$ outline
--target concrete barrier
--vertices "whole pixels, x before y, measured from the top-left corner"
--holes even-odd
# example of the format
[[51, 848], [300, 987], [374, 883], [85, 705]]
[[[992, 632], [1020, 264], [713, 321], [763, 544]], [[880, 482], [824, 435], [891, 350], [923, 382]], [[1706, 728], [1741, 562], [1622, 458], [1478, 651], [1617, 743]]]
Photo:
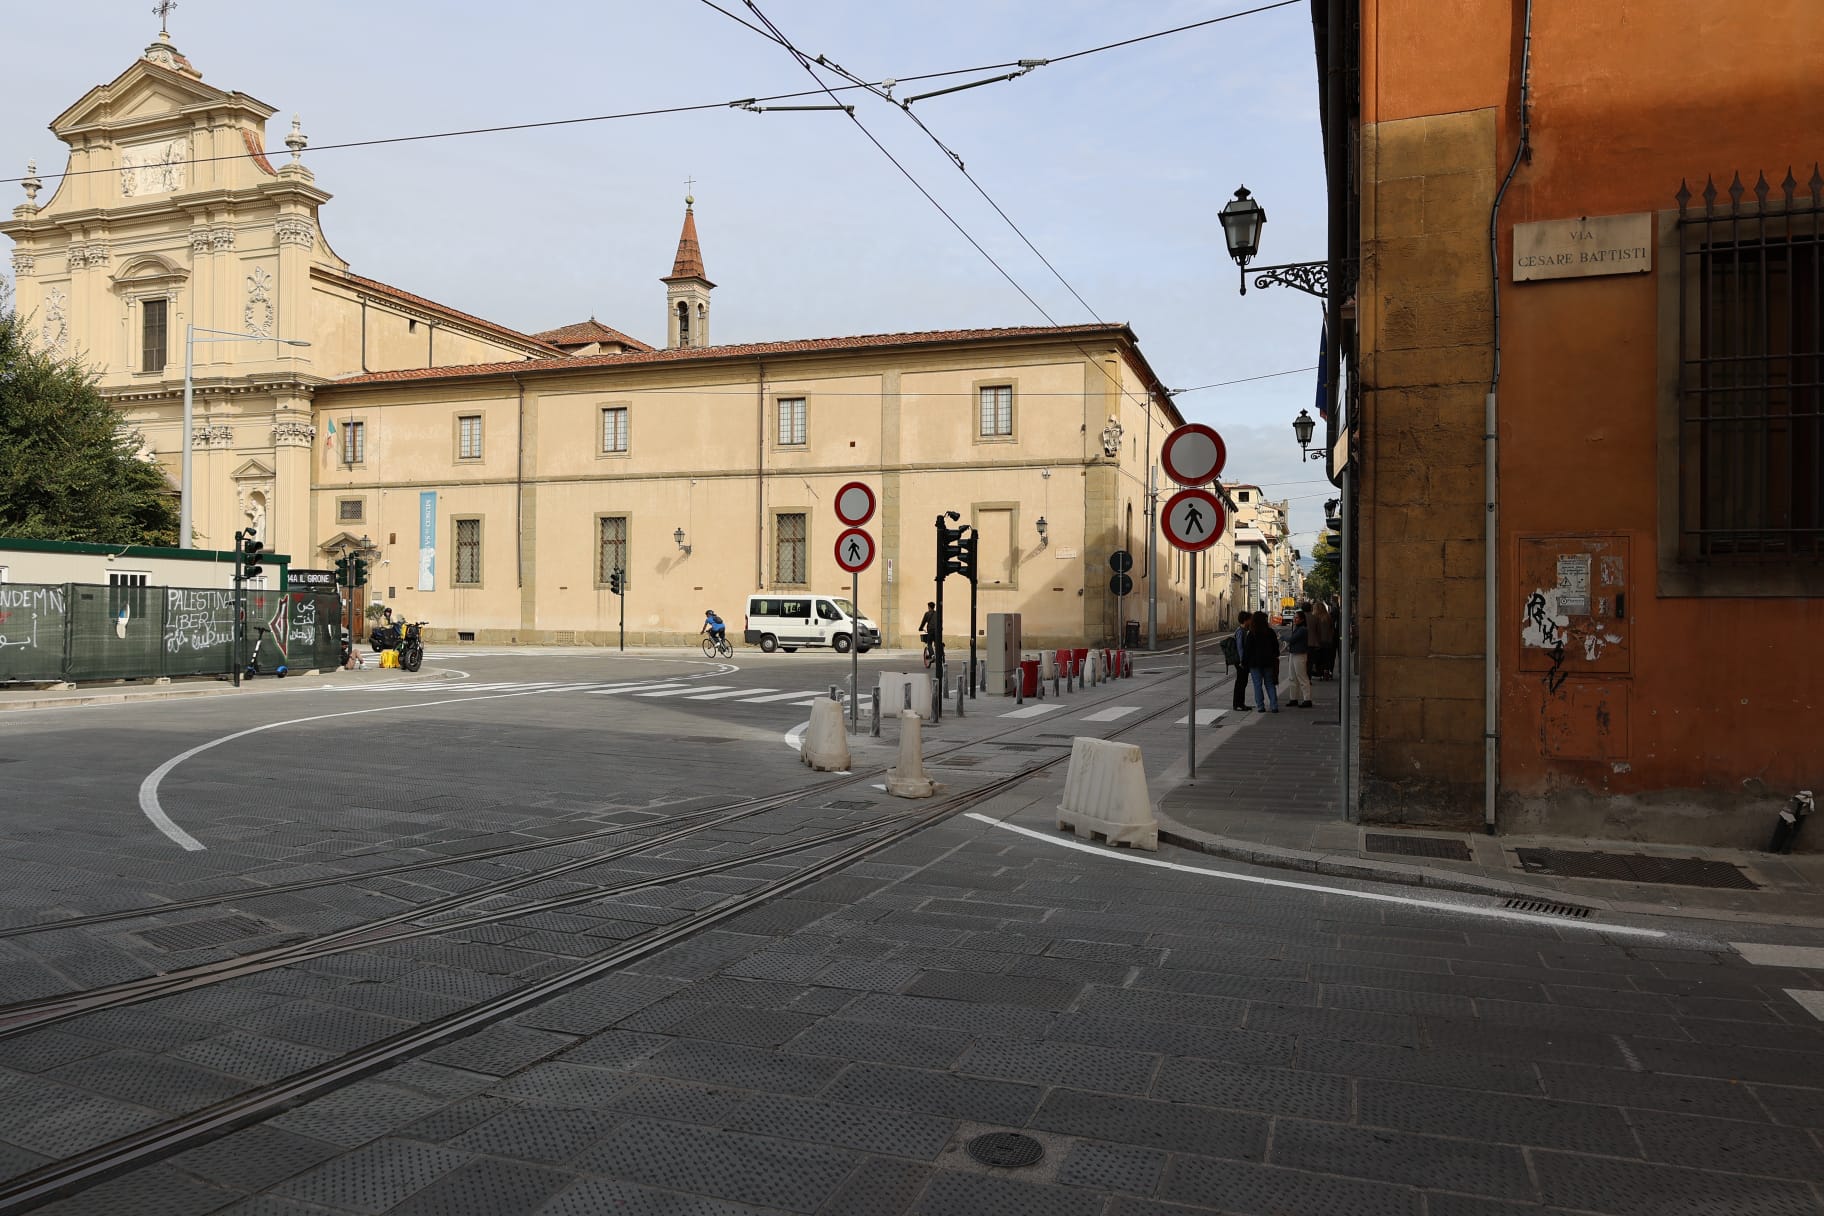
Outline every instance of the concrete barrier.
[[1058, 813], [1058, 827], [1086, 839], [1103, 838], [1111, 845], [1126, 845], [1152, 851], [1158, 848], [1158, 827], [1150, 803], [1140, 749], [1134, 745], [1078, 736], [1073, 745], [1063, 798]]
[[1059, 675], [1056, 653], [1050, 649], [1037, 654], [1041, 664], [1040, 679], [1047, 681], [1052, 680]]
[[[895, 717], [908, 707], [922, 719], [930, 720], [932, 716], [932, 682], [927, 672], [909, 673], [881, 672], [879, 678], [878, 686], [882, 711], [887, 717]], [[906, 691], [910, 688], [910, 702], [906, 698]]]
[[930, 798], [940, 787], [924, 774], [922, 763], [922, 719], [913, 711], [902, 711], [899, 717], [900, 725], [899, 759], [896, 767], [887, 771], [886, 790], [892, 796], [908, 798]]
[[810, 722], [802, 739], [801, 758], [805, 764], [818, 771], [848, 771], [851, 761], [842, 704], [834, 700], [820, 699], [812, 704]]

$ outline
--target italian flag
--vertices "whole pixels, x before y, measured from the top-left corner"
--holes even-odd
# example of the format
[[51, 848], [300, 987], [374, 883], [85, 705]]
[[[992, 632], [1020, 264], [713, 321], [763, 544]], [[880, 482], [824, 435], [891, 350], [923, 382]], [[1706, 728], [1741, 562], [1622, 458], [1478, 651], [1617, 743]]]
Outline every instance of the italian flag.
[[334, 459], [336, 427], [333, 419], [326, 419], [326, 435], [325, 464], [333, 465]]

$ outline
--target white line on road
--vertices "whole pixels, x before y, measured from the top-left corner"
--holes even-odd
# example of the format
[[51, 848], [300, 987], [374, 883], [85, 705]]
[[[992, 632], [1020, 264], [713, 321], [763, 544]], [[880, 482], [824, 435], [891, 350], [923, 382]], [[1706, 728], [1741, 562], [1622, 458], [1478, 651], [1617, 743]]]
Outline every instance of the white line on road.
[[803, 690], [799, 691], [775, 694], [768, 696], [759, 696], [744, 698], [742, 703], [766, 703], [805, 699], [815, 700], [816, 698], [827, 694], [814, 691]]
[[[681, 696], [692, 692], [699, 686], [691, 685], [655, 689], [644, 691], [636, 691], [632, 695], [643, 697], [662, 697]], [[712, 689], [725, 689], [731, 686], [707, 686]]]
[[1008, 823], [978, 812], [967, 812], [966, 817], [989, 826], [1017, 833], [1050, 845], [1087, 853], [1104, 859], [1199, 875], [1211, 878], [1398, 905], [1499, 920], [1544, 924], [1559, 929], [1581, 929], [1616, 935], [1659, 938], [1668, 936], [1662, 931], [1636, 927], [1578, 921], [1476, 905], [1403, 896], [1196, 867], [1126, 852], [1117, 852]]
[[810, 724], [808, 720], [796, 725], [786, 732], [783, 737], [785, 743], [795, 751], [802, 751], [802, 736]]
[[1081, 720], [1087, 722], [1110, 722], [1115, 721], [1139, 711], [1141, 707], [1133, 706], [1116, 706], [1084, 716]]
[[1750, 964], [1788, 968], [1824, 970], [1824, 947], [1814, 947], [1741, 942], [1730, 942], [1731, 946]]
[[733, 690], [696, 695], [689, 698], [695, 700], [719, 700], [779, 691], [771, 688], [739, 688]]
[[590, 695], [616, 695], [644, 690], [670, 687], [674, 686], [675, 681], [650, 682], [646, 682], [618, 685], [597, 690]]
[[1041, 705], [1031, 705], [998, 715], [1004, 718], [1014, 718], [1021, 719], [1038, 717], [1065, 708], [1061, 705]]
[[[1227, 714], [1228, 710], [1218, 709], [1201, 709], [1196, 711], [1197, 725], [1202, 726], [1214, 726]], [[1187, 725], [1190, 720], [1188, 715], [1176, 720], [1176, 725]]]
[[1785, 989], [1787, 994], [1818, 1019], [1824, 1020], [1824, 991]]

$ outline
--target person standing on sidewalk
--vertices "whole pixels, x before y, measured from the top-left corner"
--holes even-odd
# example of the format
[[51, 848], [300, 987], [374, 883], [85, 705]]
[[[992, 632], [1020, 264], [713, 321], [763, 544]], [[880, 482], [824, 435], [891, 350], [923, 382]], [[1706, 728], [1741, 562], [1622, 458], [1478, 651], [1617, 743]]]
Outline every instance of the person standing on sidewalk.
[[1330, 660], [1330, 648], [1334, 642], [1332, 620], [1324, 603], [1320, 598], [1310, 611], [1308, 618], [1308, 647], [1310, 658], [1310, 674], [1315, 678], [1322, 678], [1327, 674]]
[[1279, 713], [1277, 692], [1278, 672], [1280, 657], [1280, 641], [1265, 612], [1254, 613], [1246, 638], [1245, 659], [1251, 672], [1256, 708], [1273, 713]]
[[1252, 614], [1243, 611], [1239, 618], [1239, 625], [1230, 641], [1235, 653], [1236, 672], [1233, 690], [1232, 709], [1237, 712], [1246, 712], [1250, 709], [1246, 702], [1246, 693], [1249, 677], [1246, 645]]
[[1307, 612], [1301, 611], [1295, 615], [1293, 627], [1286, 641], [1287, 659], [1290, 664], [1294, 681], [1294, 695], [1289, 704], [1294, 707], [1312, 708], [1310, 662], [1312, 656], [1309, 651], [1309, 630]]

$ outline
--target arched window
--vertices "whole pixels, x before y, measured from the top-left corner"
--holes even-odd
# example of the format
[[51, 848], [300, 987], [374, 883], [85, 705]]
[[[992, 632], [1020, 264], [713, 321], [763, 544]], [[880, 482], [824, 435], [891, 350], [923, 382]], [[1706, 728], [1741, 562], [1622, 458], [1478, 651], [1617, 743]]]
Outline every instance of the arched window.
[[680, 300], [677, 305], [678, 335], [678, 345], [685, 348], [691, 344], [690, 333], [690, 313], [688, 303]]

